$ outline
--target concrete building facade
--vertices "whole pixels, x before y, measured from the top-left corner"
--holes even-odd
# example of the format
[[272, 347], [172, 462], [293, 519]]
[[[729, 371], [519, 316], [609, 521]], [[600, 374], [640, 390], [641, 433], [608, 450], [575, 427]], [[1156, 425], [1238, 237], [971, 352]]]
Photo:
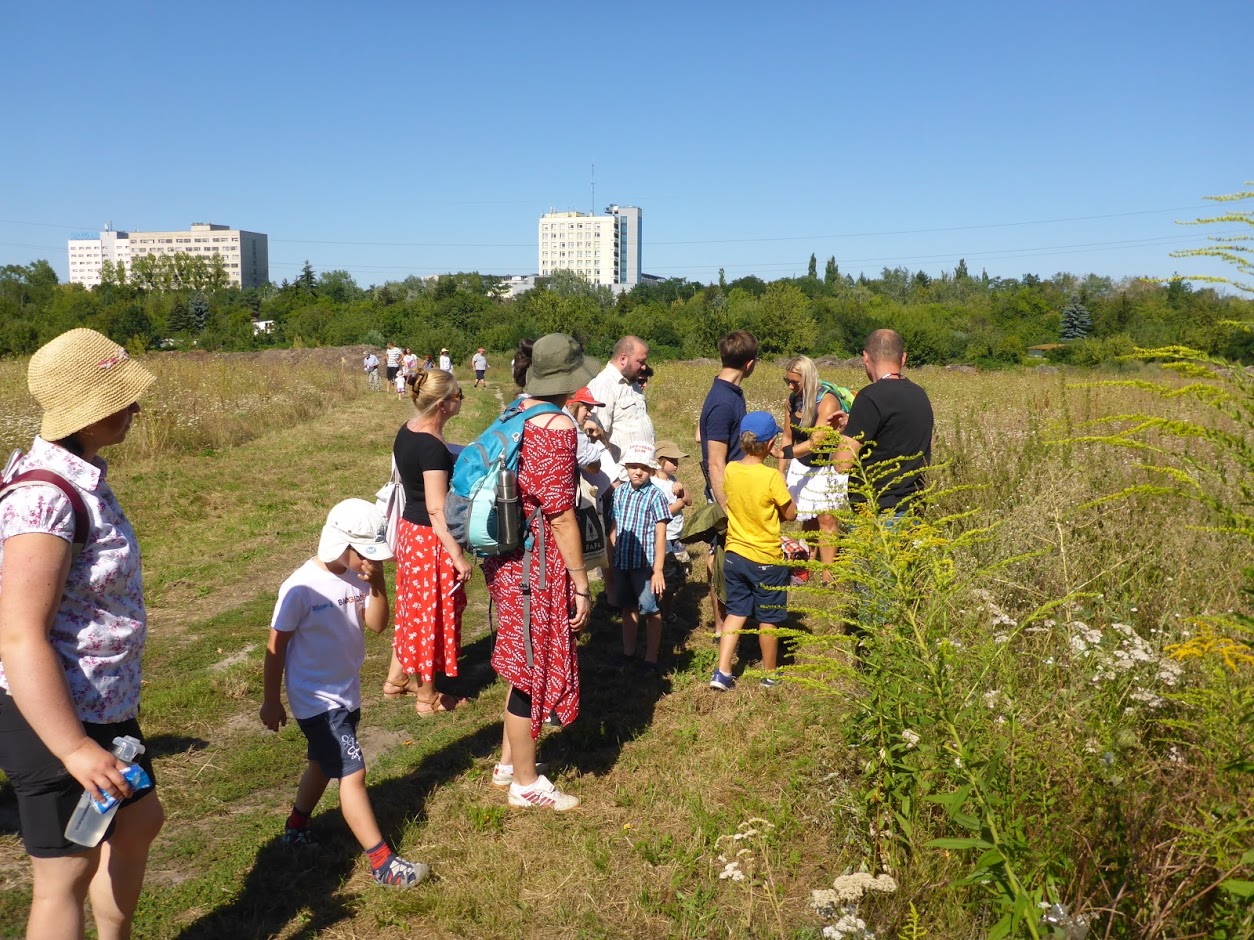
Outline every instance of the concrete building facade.
[[258, 287], [268, 283], [268, 235], [211, 223], [193, 223], [188, 230], [155, 232], [120, 232], [106, 229], [98, 239], [78, 238], [68, 240], [70, 282], [92, 287], [99, 285], [102, 265], [106, 259], [130, 268], [133, 261], [140, 258], [181, 253], [210, 260], [214, 254], [220, 256], [231, 284], [238, 287]]
[[538, 259], [540, 276], [549, 276], [559, 270], [571, 270], [595, 285], [611, 286], [617, 290], [628, 290], [640, 281], [642, 244], [641, 211], [638, 207], [612, 205], [600, 216], [575, 212], [549, 212], [541, 216], [538, 226]]

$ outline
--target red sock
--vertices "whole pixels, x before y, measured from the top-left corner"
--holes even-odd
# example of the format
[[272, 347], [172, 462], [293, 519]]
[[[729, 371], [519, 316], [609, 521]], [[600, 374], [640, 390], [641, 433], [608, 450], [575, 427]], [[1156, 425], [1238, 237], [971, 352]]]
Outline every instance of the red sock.
[[293, 807], [286, 823], [286, 828], [299, 829], [305, 829], [309, 824], [311, 814], [303, 812], [294, 806]]
[[377, 870], [383, 867], [390, 861], [394, 854], [385, 841], [381, 841], [377, 846], [366, 850], [372, 870]]

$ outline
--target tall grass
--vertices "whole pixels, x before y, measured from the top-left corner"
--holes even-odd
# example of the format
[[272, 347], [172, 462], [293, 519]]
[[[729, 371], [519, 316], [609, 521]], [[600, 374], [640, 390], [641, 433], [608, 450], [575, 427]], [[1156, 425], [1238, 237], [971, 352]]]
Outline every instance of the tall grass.
[[[141, 361], [157, 378], [125, 443], [110, 451], [110, 457], [139, 460], [177, 454], [193, 454], [231, 447], [325, 412], [367, 391], [358, 370], [343, 368], [325, 356], [323, 361], [290, 361], [277, 356], [270, 359], [227, 354], [165, 353], [146, 356]], [[0, 360], [0, 451], [28, 447], [39, 426], [40, 410], [26, 387], [27, 359]], [[66, 375], [65, 382], [72, 383], [75, 377]]]

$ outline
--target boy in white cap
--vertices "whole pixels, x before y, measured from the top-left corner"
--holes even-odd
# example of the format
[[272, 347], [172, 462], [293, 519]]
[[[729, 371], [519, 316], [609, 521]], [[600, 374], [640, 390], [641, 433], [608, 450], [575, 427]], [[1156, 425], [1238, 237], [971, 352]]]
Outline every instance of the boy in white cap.
[[627, 659], [635, 656], [640, 615], [646, 619], [646, 651], [641, 670], [644, 674], [656, 674], [662, 630], [662, 615], [658, 600], [664, 594], [665, 584], [663, 571], [666, 554], [666, 525], [671, 518], [665, 496], [651, 481], [653, 472], [658, 468], [652, 443], [638, 442], [627, 445], [622, 455], [627, 481], [614, 489], [612, 542], [618, 599], [623, 609], [623, 654]]
[[356, 734], [361, 708], [360, 670], [365, 658], [364, 627], [379, 635], [388, 625], [390, 613], [382, 563], [394, 556], [385, 541], [385, 521], [373, 504], [361, 499], [347, 499], [332, 507], [322, 531], [317, 553], [288, 578], [279, 589], [264, 663], [264, 697], [260, 712], [261, 722], [273, 732], [286, 723], [287, 715], [280, 698], [280, 679], [285, 677], [289, 706], [308, 742], [308, 761], [282, 840], [288, 845], [300, 847], [317, 845], [309, 829], [309, 820], [330, 779], [340, 780], [340, 802], [344, 819], [368, 856], [375, 881], [381, 885], [414, 886], [429, 874], [428, 866], [398, 857], [380, 833], [365, 786], [365, 763]]

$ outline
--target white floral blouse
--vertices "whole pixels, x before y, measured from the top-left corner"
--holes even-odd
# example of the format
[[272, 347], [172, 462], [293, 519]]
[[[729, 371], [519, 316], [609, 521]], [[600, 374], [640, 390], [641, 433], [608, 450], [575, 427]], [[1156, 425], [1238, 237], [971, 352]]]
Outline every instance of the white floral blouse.
[[[106, 480], [105, 460], [84, 461], [62, 448], [36, 437], [29, 454], [24, 457], [15, 472], [44, 468], [58, 473], [81, 491], [90, 519], [88, 542], [80, 554], [73, 559], [61, 603], [48, 636], [61, 661], [80, 720], [92, 723], [112, 723], [136, 717], [139, 709], [142, 655], [146, 636], [146, 614], [143, 597], [140, 552], [135, 534]], [[3, 542], [17, 534], [48, 533], [72, 543], [75, 528], [73, 509], [64, 494], [52, 484], [39, 484], [16, 489], [0, 503], [0, 590], [3, 585]], [[9, 684], [0, 663], [0, 686], [8, 692]]]

